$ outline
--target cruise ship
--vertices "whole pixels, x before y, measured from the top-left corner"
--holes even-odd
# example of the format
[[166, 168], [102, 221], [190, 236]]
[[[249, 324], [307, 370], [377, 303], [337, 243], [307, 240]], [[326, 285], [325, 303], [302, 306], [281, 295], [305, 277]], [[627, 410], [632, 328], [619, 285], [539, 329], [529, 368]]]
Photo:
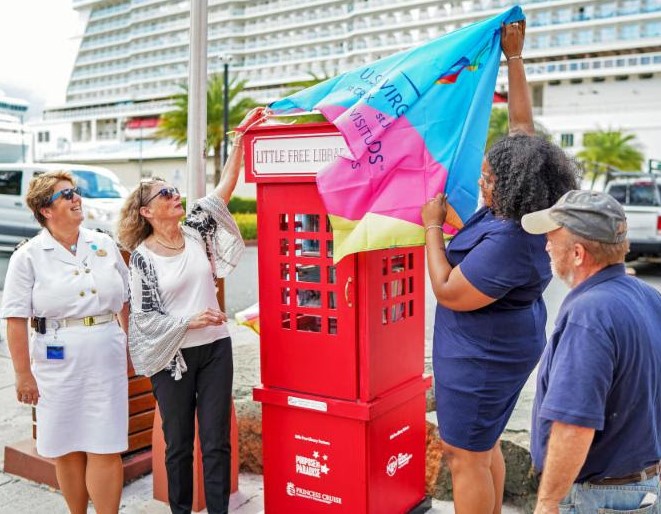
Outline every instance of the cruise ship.
[[[152, 138], [158, 117], [171, 106], [170, 98], [188, 78], [190, 0], [73, 0], [73, 7], [80, 13], [84, 29], [63, 105], [46, 109], [43, 120], [35, 125], [37, 159], [140, 163], [140, 175], [146, 175], [144, 161], [153, 169], [158, 159], [183, 159], [186, 150]], [[646, 158], [661, 158], [661, 0], [535, 0], [520, 3], [527, 17], [525, 63], [537, 120], [570, 152], [580, 150], [583, 133], [600, 129], [618, 129], [635, 134]], [[208, 0], [208, 72], [221, 74], [224, 62], [229, 62], [230, 76], [248, 80], [246, 93], [264, 104], [282, 96], [293, 81], [332, 76], [494, 15], [518, 2], [506, 0]], [[495, 91], [507, 93], [506, 70], [503, 66]]]
[[30, 129], [22, 123], [29, 106], [28, 102], [23, 100], [6, 96], [4, 92], [0, 90], [0, 163], [5, 163], [26, 162], [29, 156], [31, 147], [31, 136]]

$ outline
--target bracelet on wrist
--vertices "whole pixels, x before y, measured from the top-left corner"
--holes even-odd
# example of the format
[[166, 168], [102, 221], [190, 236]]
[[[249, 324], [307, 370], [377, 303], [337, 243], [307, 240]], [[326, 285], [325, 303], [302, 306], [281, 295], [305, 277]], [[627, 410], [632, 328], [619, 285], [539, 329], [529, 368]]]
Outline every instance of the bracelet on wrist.
[[432, 225], [428, 225], [430, 226], [425, 227], [425, 234], [431, 229], [436, 228], [440, 229], [442, 232], [443, 228], [442, 225], [434, 224]]
[[521, 54], [517, 55], [506, 57], [507, 62], [511, 61], [509, 60], [519, 59], [523, 61], [523, 58]]

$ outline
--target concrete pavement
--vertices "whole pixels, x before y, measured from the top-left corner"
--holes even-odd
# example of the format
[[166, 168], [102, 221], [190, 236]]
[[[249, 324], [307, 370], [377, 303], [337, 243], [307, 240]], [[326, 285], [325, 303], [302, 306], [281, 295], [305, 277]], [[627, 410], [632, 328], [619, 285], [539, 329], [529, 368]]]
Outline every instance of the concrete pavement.
[[[0, 471], [0, 514], [66, 514], [67, 510], [63, 498], [59, 492], [46, 486], [36, 484], [15, 476]], [[0, 442], [3, 449], [6, 444], [28, 438], [31, 433], [31, 408], [20, 404], [16, 401], [14, 390], [14, 376], [4, 335], [4, 327], [0, 327], [4, 339], [0, 344]], [[125, 514], [169, 514], [167, 505], [152, 498], [152, 478], [150, 474], [131, 483], [124, 488], [120, 513]], [[230, 512], [234, 514], [262, 514], [264, 509], [262, 475], [240, 474], [239, 491], [231, 497]], [[234, 342], [235, 361], [239, 369], [243, 367], [241, 355], [249, 354], [248, 347], [252, 350], [259, 344], [258, 337], [248, 329], [231, 322], [230, 328]], [[428, 514], [452, 514], [454, 510], [450, 502], [434, 501], [433, 507]], [[235, 388], [245, 388], [251, 385], [243, 383], [251, 373], [244, 375], [238, 370], [235, 380]], [[523, 512], [512, 507], [506, 507], [503, 514], [515, 514]], [[96, 512], [90, 505], [89, 513]], [[1, 462], [4, 466], [4, 450]], [[305, 514], [303, 513], [282, 513], [286, 514]]]

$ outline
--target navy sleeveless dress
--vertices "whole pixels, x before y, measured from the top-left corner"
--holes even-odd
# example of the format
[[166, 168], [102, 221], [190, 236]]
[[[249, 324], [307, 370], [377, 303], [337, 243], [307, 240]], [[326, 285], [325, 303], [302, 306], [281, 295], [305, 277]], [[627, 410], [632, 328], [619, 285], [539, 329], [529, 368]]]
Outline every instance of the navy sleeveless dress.
[[485, 451], [491, 449], [502, 433], [525, 383], [539, 360], [545, 344], [546, 308], [541, 295], [551, 279], [550, 260], [545, 250], [545, 236], [527, 234], [514, 220], [496, 218], [490, 209], [485, 207], [477, 211], [449, 244], [446, 252], [450, 265], [460, 267], [467, 280], [482, 293], [498, 300], [484, 308], [467, 312], [457, 312], [437, 304], [434, 332], [433, 359], [438, 422], [441, 439], [454, 446], [473, 451]]

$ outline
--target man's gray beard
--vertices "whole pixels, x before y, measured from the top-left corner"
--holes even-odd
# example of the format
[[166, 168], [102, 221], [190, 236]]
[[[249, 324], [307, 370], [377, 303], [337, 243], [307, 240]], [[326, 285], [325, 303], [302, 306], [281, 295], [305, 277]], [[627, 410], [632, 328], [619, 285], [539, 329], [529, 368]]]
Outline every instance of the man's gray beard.
[[573, 271], [568, 272], [563, 276], [559, 274], [556, 268], [553, 260], [551, 258], [551, 267], [552, 275], [557, 278], [561, 279], [569, 288], [573, 287], [574, 275]]

